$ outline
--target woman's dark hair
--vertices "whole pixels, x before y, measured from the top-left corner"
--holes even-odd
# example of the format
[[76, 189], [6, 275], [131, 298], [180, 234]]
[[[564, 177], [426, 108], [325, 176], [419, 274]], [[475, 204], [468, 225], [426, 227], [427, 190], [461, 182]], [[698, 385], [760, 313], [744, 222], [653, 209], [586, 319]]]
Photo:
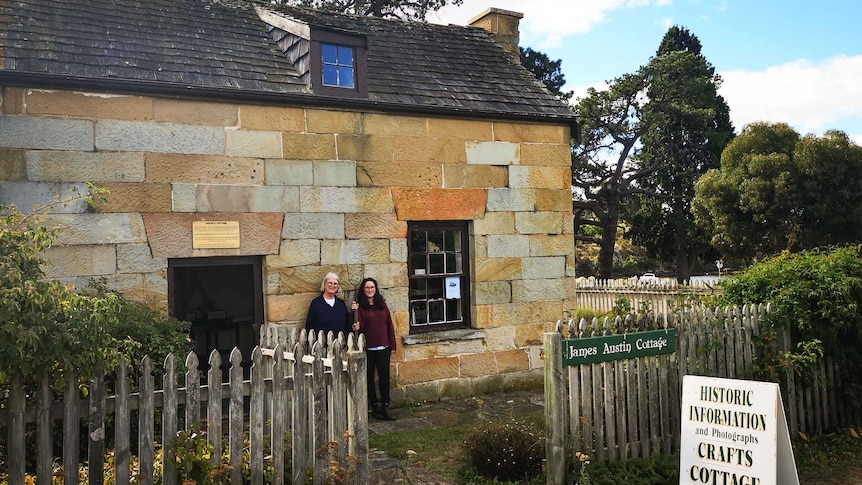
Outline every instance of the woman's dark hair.
[[[358, 301], [361, 308], [366, 309], [382, 309], [385, 305], [385, 300], [380, 291], [379, 285], [375, 279], [371, 278], [364, 278], [359, 286], [359, 294]], [[365, 297], [364, 289], [367, 282], [373, 283], [376, 290], [373, 299], [373, 304], [369, 304], [367, 296]]]

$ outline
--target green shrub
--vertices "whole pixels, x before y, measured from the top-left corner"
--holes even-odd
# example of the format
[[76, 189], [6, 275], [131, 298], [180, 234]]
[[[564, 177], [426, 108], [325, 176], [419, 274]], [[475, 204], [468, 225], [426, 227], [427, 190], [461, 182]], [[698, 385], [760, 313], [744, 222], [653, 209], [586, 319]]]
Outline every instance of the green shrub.
[[545, 440], [543, 431], [535, 424], [513, 419], [490, 422], [474, 430], [466, 436], [463, 445], [470, 464], [477, 474], [483, 477], [500, 481], [511, 481], [528, 480], [540, 474], [544, 457]]
[[[630, 459], [624, 462], [608, 463], [593, 463], [589, 465], [589, 485], [662, 485], [679, 483], [679, 455], [659, 455], [649, 459]], [[575, 469], [571, 474], [575, 476], [579, 469]], [[586, 485], [586, 483], [574, 482], [580, 485]], [[576, 463], [575, 467], [581, 466]]]

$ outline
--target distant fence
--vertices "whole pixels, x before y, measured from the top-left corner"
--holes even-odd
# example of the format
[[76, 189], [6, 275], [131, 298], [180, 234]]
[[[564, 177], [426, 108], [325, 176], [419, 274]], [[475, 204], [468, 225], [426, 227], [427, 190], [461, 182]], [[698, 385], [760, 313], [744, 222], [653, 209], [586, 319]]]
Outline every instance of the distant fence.
[[702, 297], [722, 294], [722, 289], [714, 282], [697, 281], [682, 285], [673, 280], [665, 279], [649, 281], [645, 283], [634, 278], [605, 280], [598, 280], [594, 278], [579, 278], [576, 284], [576, 308], [587, 308], [600, 312], [607, 312], [613, 310], [617, 300], [624, 298], [631, 304], [631, 310], [636, 313], [653, 313], [657, 315], [667, 315], [675, 313], [683, 308], [699, 306]]
[[[313, 484], [327, 483], [327, 470], [335, 452], [349, 483], [367, 483], [368, 444], [365, 337], [355, 339], [302, 333], [287, 333], [274, 349], [255, 347], [251, 357], [250, 380], [243, 381], [242, 356], [236, 347], [230, 355], [230, 364], [224, 384], [219, 351], [212, 352], [204, 385], [197, 356], [192, 352], [186, 358], [185, 386], [177, 386], [177, 363], [172, 353], [165, 360], [162, 389], [155, 389], [152, 360], [145, 356], [139, 368], [138, 392], [130, 392], [132, 369], [122, 361], [113, 383], [116, 395], [107, 397], [104, 372], [90, 382], [87, 398], [79, 399], [78, 375], [67, 374], [65, 392], [55, 401], [49, 376], [44, 378], [34, 400], [28, 400], [20, 375], [11, 376], [13, 383], [7, 409], [0, 410], [0, 425], [8, 428], [8, 484], [19, 485], [25, 482], [25, 432], [27, 423], [35, 423], [37, 439], [37, 485], [51, 485], [53, 463], [59, 459], [53, 456], [52, 430], [54, 421], [63, 421], [63, 483], [79, 483], [80, 420], [87, 422], [89, 483], [102, 484], [104, 479], [107, 423], [114, 425], [113, 459], [116, 485], [153, 484], [156, 442], [161, 445], [163, 485], [177, 485], [174, 442], [179, 430], [194, 430], [193, 424], [204, 423], [214, 463], [220, 463], [223, 449], [229, 454], [231, 484], [243, 484], [244, 434], [247, 430], [251, 485], [264, 484], [264, 439], [270, 439], [273, 484], [305, 484], [307, 470], [313, 470]], [[130, 471], [132, 416], [137, 416], [138, 470]], [[292, 476], [284, 477], [285, 438], [289, 436]], [[156, 409], [161, 411], [160, 440], [154, 438]], [[356, 460], [345, 460], [347, 453]]]
[[[753, 364], [757, 355], [755, 340], [761, 333], [761, 324], [768, 310], [766, 306], [728, 307], [722, 311], [703, 309], [682, 312], [668, 319], [677, 332], [677, 348], [675, 353], [575, 366], [563, 366], [563, 340], [624, 333], [634, 342], [638, 332], [664, 328], [662, 318], [630, 317], [626, 319], [558, 322], [557, 331], [544, 334], [545, 389], [548, 471], [548, 483], [563, 483], [568, 455], [573, 451], [581, 451], [600, 461], [617, 461], [679, 451], [680, 442], [681, 377], [687, 374], [731, 378], [753, 379]], [[798, 432], [817, 434], [834, 427], [858, 424], [859, 415], [851, 415], [851, 403], [840, 401], [838, 373], [835, 365], [826, 359], [817, 370], [818, 379], [805, 383], [786, 377], [781, 385], [790, 434], [795, 437]]]

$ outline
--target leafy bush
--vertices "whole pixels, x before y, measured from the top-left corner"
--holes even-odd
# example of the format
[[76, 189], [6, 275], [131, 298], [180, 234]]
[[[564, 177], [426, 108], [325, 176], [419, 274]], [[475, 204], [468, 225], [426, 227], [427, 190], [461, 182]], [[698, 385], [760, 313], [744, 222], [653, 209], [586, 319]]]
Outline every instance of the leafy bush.
[[[768, 322], [775, 331], [766, 335], [773, 335], [783, 329], [789, 329], [793, 345], [792, 349], [778, 349], [779, 354], [766, 354], [765, 362], [800, 370], [799, 365], [813, 362], [822, 353], [836, 360], [844, 374], [842, 389], [849, 396], [856, 395], [861, 388], [859, 378], [862, 373], [862, 245], [806, 251], [781, 255], [754, 265], [748, 270], [724, 283], [723, 304], [735, 305], [750, 303], [771, 303], [772, 312], [768, 316]], [[763, 348], [768, 352], [773, 346], [768, 342]]]
[[463, 445], [471, 466], [481, 476], [502, 481], [512, 481], [527, 480], [541, 474], [545, 443], [544, 433], [535, 424], [513, 419], [508, 419], [489, 423], [474, 430], [466, 436]]

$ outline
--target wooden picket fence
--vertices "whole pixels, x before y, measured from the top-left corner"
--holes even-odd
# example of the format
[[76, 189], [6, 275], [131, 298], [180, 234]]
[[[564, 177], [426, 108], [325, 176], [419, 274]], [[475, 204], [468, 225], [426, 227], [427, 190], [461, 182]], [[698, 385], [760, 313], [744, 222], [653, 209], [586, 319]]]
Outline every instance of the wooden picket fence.
[[[138, 392], [129, 392], [133, 369], [122, 361], [114, 379], [106, 380], [103, 371], [90, 381], [88, 396], [80, 398], [77, 374], [66, 374], [64, 394], [55, 399], [50, 376], [43, 378], [37, 396], [28, 396], [23, 389], [21, 375], [12, 376], [13, 385], [7, 408], [0, 413], [0, 425], [8, 428], [8, 484], [21, 485], [25, 482], [25, 431], [27, 423], [35, 423], [37, 438], [36, 485], [51, 485], [53, 462], [61, 459], [64, 483], [79, 483], [79, 431], [81, 418], [86, 421], [88, 445], [88, 483], [104, 484], [107, 424], [111, 419], [114, 431], [113, 459], [116, 485], [154, 483], [157, 444], [162, 447], [161, 472], [164, 485], [177, 485], [175, 438], [180, 430], [195, 430], [204, 425], [214, 464], [220, 463], [223, 450], [229, 457], [231, 485], [243, 484], [242, 465], [245, 435], [247, 431], [251, 485], [264, 484], [264, 438], [271, 438], [272, 484], [305, 484], [307, 470], [313, 470], [313, 484], [327, 483], [330, 461], [336, 459], [343, 468], [340, 475], [346, 483], [367, 484], [368, 440], [365, 337], [323, 335], [303, 332], [283, 333], [283, 341], [271, 348], [255, 347], [251, 357], [250, 380], [243, 380], [242, 355], [235, 347], [230, 355], [228, 372], [223, 380], [221, 354], [213, 350], [203, 385], [197, 354], [187, 354], [184, 387], [177, 386], [177, 362], [172, 354], [165, 359], [162, 389], [155, 389], [152, 360], [145, 356], [139, 368]], [[53, 457], [52, 429], [54, 421], [63, 421], [63, 457]], [[132, 416], [137, 415], [137, 469], [130, 470]], [[289, 437], [292, 476], [284, 476], [285, 438]], [[106, 398], [106, 384], [113, 381], [115, 395]], [[161, 411], [161, 430], [155, 429], [157, 409]]]
[[[627, 459], [678, 452], [680, 444], [680, 416], [682, 375], [697, 375], [752, 380], [757, 349], [754, 341], [761, 333], [768, 305], [753, 305], [720, 310], [694, 309], [669, 316], [665, 327], [663, 317], [645, 316], [574, 322], [558, 322], [556, 331], [544, 334], [546, 427], [547, 433], [548, 483], [562, 483], [572, 451], [582, 451], [598, 461], [623, 461]], [[851, 413], [852, 403], [840, 402], [838, 370], [828, 359], [823, 359], [816, 373], [823, 378], [804, 383], [788, 374], [780, 384], [791, 437], [800, 432], [812, 434], [860, 422], [860, 415]], [[677, 351], [668, 354], [576, 366], [563, 366], [562, 340], [623, 333], [636, 337], [636, 332], [675, 327], [677, 332]], [[786, 341], [779, 345], [789, 346], [789, 338], [783, 337]]]
[[613, 310], [617, 300], [626, 299], [631, 306], [631, 311], [635, 313], [652, 313], [656, 315], [671, 315], [682, 309], [701, 306], [701, 301], [704, 297], [722, 295], [722, 289], [714, 282], [697, 281], [687, 284], [679, 284], [674, 280], [662, 279], [658, 284], [640, 284], [636, 278], [603, 280], [580, 278], [576, 285], [575, 304], [577, 308], [588, 308], [597, 312], [608, 312]]

